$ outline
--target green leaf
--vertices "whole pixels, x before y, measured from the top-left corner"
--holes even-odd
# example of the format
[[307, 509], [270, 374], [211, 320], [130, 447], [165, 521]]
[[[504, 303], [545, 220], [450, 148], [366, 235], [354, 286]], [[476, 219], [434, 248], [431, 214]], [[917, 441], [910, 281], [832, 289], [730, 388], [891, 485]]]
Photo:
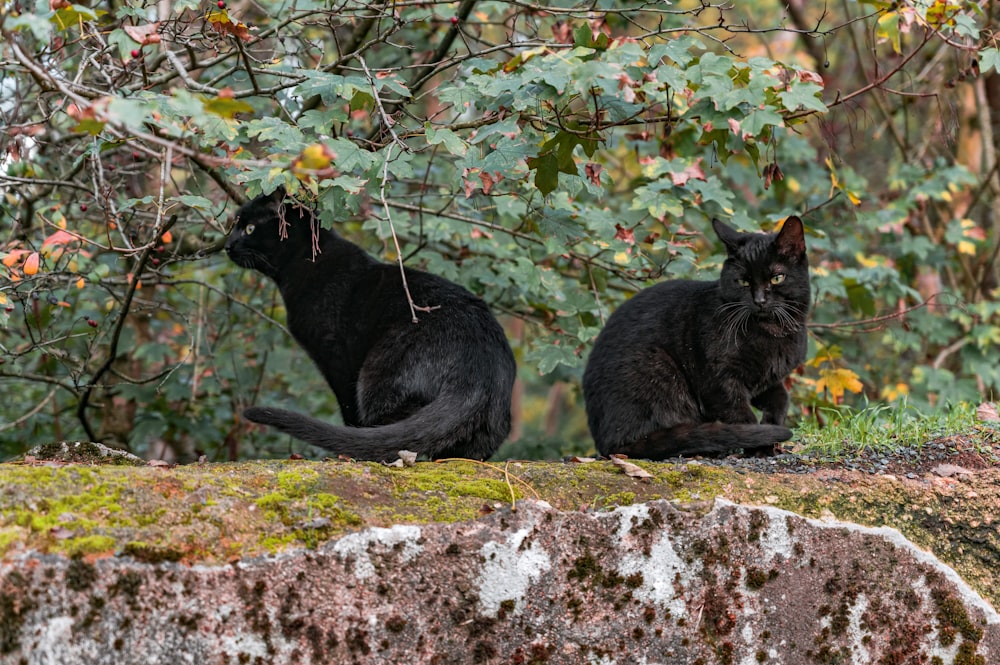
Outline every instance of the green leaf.
[[433, 145], [443, 144], [446, 150], [453, 155], [464, 156], [468, 150], [468, 144], [454, 132], [446, 128], [436, 129], [429, 124], [431, 123], [425, 123], [425, 131], [428, 144]]
[[114, 29], [107, 35], [108, 43], [117, 48], [118, 56], [123, 60], [131, 59], [131, 51], [137, 47], [139, 43], [134, 40], [122, 29]]
[[857, 312], [865, 316], [873, 316], [876, 309], [873, 295], [866, 285], [862, 284], [853, 278], [844, 278], [843, 285], [846, 291], [850, 305]]
[[559, 162], [555, 154], [550, 152], [534, 158], [528, 158], [527, 162], [529, 169], [534, 170], [535, 174], [534, 183], [536, 187], [543, 195], [547, 195], [556, 189], [558, 185]]
[[306, 140], [300, 129], [283, 120], [276, 117], [264, 117], [266, 118], [255, 119], [247, 123], [247, 136], [256, 137], [259, 141], [274, 143], [285, 152], [292, 153], [298, 152]]
[[984, 75], [991, 69], [1000, 72], [1000, 48], [992, 47], [994, 48], [984, 48], [979, 51], [979, 62], [981, 71]]
[[824, 113], [828, 111], [828, 107], [821, 101], [822, 87], [815, 83], [798, 81], [794, 81], [788, 90], [780, 92], [779, 96], [787, 109], [791, 111], [802, 109]]
[[208, 211], [214, 210], [216, 206], [212, 202], [212, 201], [204, 197], [195, 195], [179, 195], [170, 198], [189, 208]]
[[12, 31], [21, 31], [25, 29], [29, 30], [37, 41], [47, 43], [50, 39], [52, 28], [52, 23], [44, 16], [32, 13], [24, 13], [15, 17], [8, 15], [3, 16], [2, 24], [5, 30]]
[[900, 16], [898, 12], [894, 11], [884, 13], [878, 20], [876, 33], [877, 37], [887, 40], [891, 43], [895, 53], [901, 54], [901, 40], [899, 24], [900, 22]]
[[83, 22], [94, 20], [108, 12], [101, 10], [95, 10], [79, 5], [69, 5], [71, 6], [56, 10], [50, 20], [57, 26], [58, 30], [63, 31], [69, 28], [78, 26]]

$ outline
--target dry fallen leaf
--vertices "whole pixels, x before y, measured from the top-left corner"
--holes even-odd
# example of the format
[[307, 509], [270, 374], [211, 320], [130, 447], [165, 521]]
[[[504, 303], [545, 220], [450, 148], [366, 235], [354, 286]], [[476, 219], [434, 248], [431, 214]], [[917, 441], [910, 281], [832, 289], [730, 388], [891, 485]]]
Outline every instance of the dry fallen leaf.
[[628, 462], [626, 457], [621, 455], [611, 455], [610, 458], [612, 463], [623, 470], [627, 476], [643, 479], [653, 478], [653, 475], [640, 467], [630, 462]]
[[418, 453], [406, 450], [402, 450], [397, 452], [400, 459], [405, 466], [414, 466], [416, 462], [417, 457]]
[[981, 421], [996, 421], [1000, 420], [1000, 413], [998, 413], [998, 407], [996, 403], [987, 402], [979, 405], [976, 410], [977, 419]]

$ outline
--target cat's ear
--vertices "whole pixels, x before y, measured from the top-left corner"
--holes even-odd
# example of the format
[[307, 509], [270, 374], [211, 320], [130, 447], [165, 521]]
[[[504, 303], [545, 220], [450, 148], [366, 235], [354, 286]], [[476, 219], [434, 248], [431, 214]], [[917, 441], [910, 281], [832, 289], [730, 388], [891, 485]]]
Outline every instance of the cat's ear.
[[268, 195], [268, 200], [276, 206], [281, 204], [285, 199], [287, 197], [287, 193], [284, 185], [282, 183], [274, 190]]
[[712, 224], [716, 234], [726, 247], [727, 252], [731, 254], [735, 252], [745, 239], [746, 236], [717, 218], [713, 218]]
[[781, 228], [775, 241], [779, 254], [792, 258], [798, 259], [805, 255], [805, 243], [803, 223], [798, 216], [792, 215], [786, 219]]

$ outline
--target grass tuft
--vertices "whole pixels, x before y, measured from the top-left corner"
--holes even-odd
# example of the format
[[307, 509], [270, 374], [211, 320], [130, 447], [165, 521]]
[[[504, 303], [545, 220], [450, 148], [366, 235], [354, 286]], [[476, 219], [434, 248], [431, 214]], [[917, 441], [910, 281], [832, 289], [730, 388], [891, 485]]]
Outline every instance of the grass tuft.
[[849, 406], [820, 408], [817, 414], [801, 422], [796, 430], [796, 452], [835, 456], [856, 454], [868, 451], [887, 452], [907, 447], [919, 448], [926, 443], [948, 436], [972, 431], [977, 425], [975, 405], [962, 403], [925, 414], [903, 400], [897, 403], [867, 403], [859, 408]]

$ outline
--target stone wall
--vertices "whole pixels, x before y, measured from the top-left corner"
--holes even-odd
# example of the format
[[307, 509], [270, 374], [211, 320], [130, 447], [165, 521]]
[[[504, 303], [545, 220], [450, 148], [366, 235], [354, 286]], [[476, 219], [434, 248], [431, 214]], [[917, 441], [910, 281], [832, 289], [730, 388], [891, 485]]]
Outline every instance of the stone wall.
[[990, 605], [934, 556], [914, 546], [895, 530], [807, 518], [773, 507], [744, 507], [719, 498], [708, 511], [683, 511], [664, 499], [599, 511], [559, 510], [539, 500], [522, 500], [479, 517], [450, 523], [402, 524], [348, 531], [311, 549], [289, 549], [276, 554], [208, 564], [141, 560], [120, 551], [112, 556], [41, 554], [35, 549], [8, 551], [0, 566], [0, 662], [5, 665], [295, 663], [455, 664], [486, 663], [739, 665], [832, 663], [993, 665], [1000, 662], [1000, 618]]

